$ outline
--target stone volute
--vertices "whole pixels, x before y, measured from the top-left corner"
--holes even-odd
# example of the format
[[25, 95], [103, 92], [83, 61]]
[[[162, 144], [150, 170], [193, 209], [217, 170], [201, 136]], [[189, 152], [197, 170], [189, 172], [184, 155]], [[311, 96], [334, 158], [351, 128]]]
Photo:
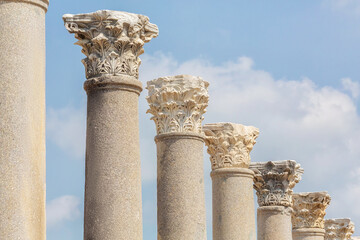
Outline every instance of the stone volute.
[[153, 38], [158, 36], [158, 27], [154, 24], [150, 23], [148, 17], [138, 14], [117, 11], [101, 10], [96, 12], [87, 14], [76, 14], [78, 15], [67, 14], [63, 16], [66, 28], [69, 32], [74, 34], [77, 40], [76, 44], [82, 47], [82, 53], [87, 57], [82, 60], [85, 67], [86, 76], [87, 80], [84, 85], [86, 90], [95, 85], [102, 85], [106, 83], [112, 85], [122, 84], [129, 85], [133, 85], [138, 88], [141, 88], [141, 83], [137, 81], [139, 73], [139, 68], [141, 61], [139, 57], [144, 51], [143, 46]]

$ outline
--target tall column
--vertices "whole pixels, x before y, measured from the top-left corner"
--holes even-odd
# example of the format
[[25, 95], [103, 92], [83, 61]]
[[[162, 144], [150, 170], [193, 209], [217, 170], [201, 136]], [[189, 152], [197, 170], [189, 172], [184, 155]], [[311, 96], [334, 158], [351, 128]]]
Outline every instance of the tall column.
[[149, 23], [148, 17], [131, 13], [104, 10], [93, 13], [73, 15], [68, 14], [63, 17], [67, 30], [74, 34], [86, 57], [83, 61], [86, 71], [86, 80], [84, 86], [88, 96], [87, 121], [85, 199], [85, 207], [84, 240], [137, 240], [142, 239], [141, 172], [140, 165], [138, 105], [138, 97], [142, 89], [142, 85], [138, 78], [138, 71], [140, 63], [139, 55], [144, 52], [143, 45], [158, 35], [158, 29], [156, 25]]
[[293, 240], [324, 240], [325, 235], [324, 224], [324, 217], [327, 213], [325, 211], [331, 200], [330, 195], [326, 192], [312, 192], [310, 193], [299, 193], [293, 194], [292, 198], [293, 202], [292, 209], [293, 207], [292, 221], [293, 229], [292, 233], [293, 237]]
[[250, 160], [250, 152], [256, 142], [255, 140], [259, 134], [259, 130], [251, 126], [244, 126], [240, 124], [226, 123], [218, 123], [214, 124], [206, 124], [203, 129], [206, 136], [205, 142], [208, 147], [212, 168], [211, 177], [212, 177], [213, 219], [213, 240], [256, 240], [253, 186], [254, 171], [249, 170]]
[[182, 75], [178, 76], [161, 78], [147, 82], [147, 88], [150, 94], [147, 98], [150, 108], [147, 112], [153, 114], [152, 118], [156, 124], [157, 134], [155, 138], [157, 146], [157, 166], [158, 236], [159, 240], [206, 240], [206, 227], [204, 181], [203, 164], [203, 152], [204, 138], [201, 125], [203, 119], [203, 115], [208, 104], [208, 83], [200, 78], [187, 75]]
[[0, 92], [0, 228], [0, 239], [5, 240], [44, 240], [46, 236], [45, 201], [45, 16], [49, 2], [45, 0], [0, 0], [0, 81], [1, 85]]
[[303, 170], [297, 162], [289, 159], [284, 161], [272, 161], [265, 163], [251, 163], [250, 168], [255, 172], [254, 185], [258, 200], [259, 207], [257, 211], [257, 222], [258, 240], [292, 240], [292, 225], [291, 220], [292, 206], [292, 190], [296, 184], [300, 181]]
[[352, 239], [352, 234], [354, 233], [355, 229], [354, 223], [349, 219], [345, 218], [341, 219], [329, 219], [325, 220], [325, 240], [347, 240]]

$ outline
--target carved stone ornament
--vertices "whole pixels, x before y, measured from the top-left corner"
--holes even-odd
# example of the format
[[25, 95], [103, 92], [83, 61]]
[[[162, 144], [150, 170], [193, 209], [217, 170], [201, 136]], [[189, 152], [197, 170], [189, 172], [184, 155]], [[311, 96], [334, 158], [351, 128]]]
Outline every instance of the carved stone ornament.
[[350, 219], [329, 219], [325, 220], [325, 240], [346, 240], [351, 239], [351, 237], [355, 230], [355, 227], [353, 223]]
[[250, 169], [254, 171], [255, 175], [254, 180], [254, 188], [256, 191], [259, 206], [280, 206], [291, 207], [292, 203], [292, 190], [296, 184], [301, 180], [301, 176], [304, 171], [296, 161], [290, 160], [286, 160], [282, 161], [270, 161], [266, 163], [250, 163]]
[[202, 134], [202, 128], [201, 126], [204, 114], [208, 105], [208, 89], [209, 83], [205, 81], [201, 78], [188, 75], [177, 75], [179, 76], [163, 77], [147, 82], [148, 95], [147, 99], [150, 108], [147, 112], [153, 115], [152, 119], [156, 123], [157, 134], [172, 133], [178, 132], [183, 133], [193, 133]]
[[82, 47], [82, 52], [87, 56], [82, 61], [85, 66], [87, 79], [109, 75], [111, 76], [126, 75], [138, 78], [138, 71], [141, 61], [139, 57], [144, 51], [143, 49], [144, 43], [148, 42], [153, 38], [158, 36], [158, 27], [154, 24], [150, 23], [148, 17], [142, 15], [117, 11], [101, 10], [93, 13], [72, 15], [68, 14], [63, 16], [66, 29], [71, 33], [75, 33], [75, 38], [79, 40], [76, 44]]
[[293, 210], [292, 219], [293, 229], [306, 228], [319, 228], [324, 229], [324, 217], [326, 214], [325, 210], [330, 203], [331, 199], [330, 195], [326, 192], [314, 192], [310, 193], [297, 193], [292, 195], [293, 204], [292, 206]]
[[212, 166], [213, 170], [220, 168], [229, 167], [233, 167], [248, 168], [251, 160], [250, 153], [254, 145], [259, 134], [259, 130], [257, 128], [250, 126], [245, 126], [240, 124], [226, 123], [217, 123], [213, 124], [208, 124], [204, 125], [203, 130], [206, 137], [205, 142], [208, 147], [207, 151], [210, 155], [210, 159]]

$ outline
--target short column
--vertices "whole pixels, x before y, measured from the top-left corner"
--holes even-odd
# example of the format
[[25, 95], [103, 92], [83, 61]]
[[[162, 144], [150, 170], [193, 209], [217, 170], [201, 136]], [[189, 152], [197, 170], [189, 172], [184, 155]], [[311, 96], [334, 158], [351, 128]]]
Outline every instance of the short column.
[[140, 165], [138, 105], [138, 97], [142, 89], [142, 85], [138, 78], [138, 71], [140, 63], [139, 55], [144, 52], [143, 45], [158, 35], [158, 29], [156, 25], [149, 23], [149, 19], [145, 16], [123, 12], [103, 10], [94, 13], [73, 15], [68, 14], [63, 17], [67, 30], [74, 34], [86, 57], [83, 61], [86, 71], [86, 80], [84, 86], [88, 96], [87, 115], [86, 160], [85, 195], [84, 240], [137, 240], [142, 239], [141, 172]]
[[179, 76], [161, 78], [147, 82], [147, 88], [150, 94], [147, 98], [150, 108], [147, 112], [153, 115], [152, 119], [155, 121], [157, 132], [155, 139], [157, 146], [157, 193], [158, 211], [157, 215], [158, 223], [158, 240], [206, 240], [206, 227], [204, 181], [203, 164], [203, 152], [204, 138], [201, 125], [203, 119], [203, 115], [208, 104], [208, 83], [200, 78], [187, 75], [181, 75]]
[[45, 137], [45, 17], [49, 2], [48, 0], [0, 0], [0, 112], [0, 240], [46, 240], [46, 222], [45, 213], [46, 200]]
[[254, 182], [254, 186], [257, 195], [259, 207], [257, 211], [257, 232], [258, 240], [292, 240], [292, 230], [291, 215], [293, 211], [291, 207], [292, 203], [292, 190], [296, 184], [300, 181], [303, 170], [297, 162], [289, 159], [284, 161], [272, 161], [265, 163], [251, 163], [250, 167], [255, 173]]
[[324, 240], [325, 235], [324, 224], [324, 217], [327, 213], [325, 211], [331, 200], [330, 195], [326, 192], [310, 192], [308, 193], [295, 193], [292, 198], [293, 202], [292, 209], [293, 207], [292, 221], [293, 231], [292, 229], [293, 240]]
[[347, 240], [352, 239], [352, 234], [354, 233], [355, 229], [354, 223], [349, 219], [348, 218], [345, 218], [341, 219], [329, 219], [325, 220], [325, 240]]
[[250, 153], [260, 132], [257, 128], [250, 126], [244, 126], [240, 124], [226, 123], [217, 123], [215, 124], [208, 124], [204, 125], [203, 130], [206, 136], [205, 142], [208, 147], [212, 168], [211, 177], [212, 177], [213, 237], [214, 240], [256, 240], [255, 216], [254, 205], [253, 182], [254, 172], [249, 170], [250, 158]]

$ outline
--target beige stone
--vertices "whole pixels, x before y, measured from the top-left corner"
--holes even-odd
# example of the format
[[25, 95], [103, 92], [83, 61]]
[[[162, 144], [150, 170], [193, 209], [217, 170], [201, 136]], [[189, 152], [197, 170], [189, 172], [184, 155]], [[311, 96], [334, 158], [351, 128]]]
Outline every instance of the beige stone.
[[154, 137], [157, 145], [157, 196], [158, 206], [157, 210], [158, 228], [158, 240], [206, 240], [206, 222], [203, 165], [203, 145], [204, 137], [202, 133], [201, 124], [208, 102], [208, 95], [207, 91], [208, 83], [200, 78], [187, 75], [179, 75], [179, 76], [159, 78], [147, 83], [147, 88], [150, 94], [147, 98], [150, 108], [148, 112], [154, 115], [152, 118], [155, 122], [158, 136]]
[[278, 206], [265, 206], [257, 208], [257, 240], [292, 240], [291, 221], [291, 216], [292, 210], [290, 207]]
[[0, 0], [0, 59], [0, 79], [1, 83], [0, 94], [0, 211], [1, 215], [0, 222], [0, 240], [44, 240], [46, 236], [45, 201], [45, 61], [45, 14], [49, 2], [45, 0]]
[[67, 29], [79, 40], [76, 44], [82, 46], [82, 51], [87, 57], [82, 61], [85, 66], [87, 79], [84, 86], [88, 96], [87, 125], [86, 159], [84, 240], [137, 240], [142, 239], [141, 172], [140, 165], [138, 103], [138, 97], [142, 89], [141, 82], [137, 79], [140, 62], [139, 55], [143, 53], [143, 45], [158, 35], [158, 30], [156, 25], [149, 23], [149, 19], [145, 16], [123, 12], [104, 10], [93, 13], [73, 15], [68, 14], [63, 17]]
[[351, 239], [352, 234], [354, 233], [355, 229], [354, 223], [349, 219], [345, 218], [341, 219], [329, 219], [325, 220], [325, 240], [346, 240]]
[[213, 188], [212, 192], [213, 202], [213, 240], [231, 240], [233, 239], [244, 240], [256, 239], [253, 187], [253, 182], [254, 172], [248, 169], [250, 162], [250, 152], [254, 145], [259, 134], [259, 130], [254, 127], [230, 123], [218, 123], [214, 124], [206, 124], [203, 129], [206, 136], [205, 141], [212, 165], [212, 171], [211, 175]]
[[296, 161], [290, 160], [285, 160], [283, 161], [273, 161], [261, 163], [251, 163], [250, 168], [255, 172], [254, 182], [254, 186], [257, 195], [259, 207], [257, 213], [257, 222], [258, 240], [292, 240], [291, 212], [293, 211], [291, 207], [292, 203], [292, 194], [294, 186], [300, 181], [303, 170]]
[[307, 193], [297, 193], [292, 196], [293, 203], [292, 207], [294, 211], [292, 215], [293, 235], [293, 240], [324, 240], [325, 233], [324, 226], [324, 217], [327, 213], [325, 211], [329, 204], [331, 200], [330, 195], [326, 192], [309, 192]]

